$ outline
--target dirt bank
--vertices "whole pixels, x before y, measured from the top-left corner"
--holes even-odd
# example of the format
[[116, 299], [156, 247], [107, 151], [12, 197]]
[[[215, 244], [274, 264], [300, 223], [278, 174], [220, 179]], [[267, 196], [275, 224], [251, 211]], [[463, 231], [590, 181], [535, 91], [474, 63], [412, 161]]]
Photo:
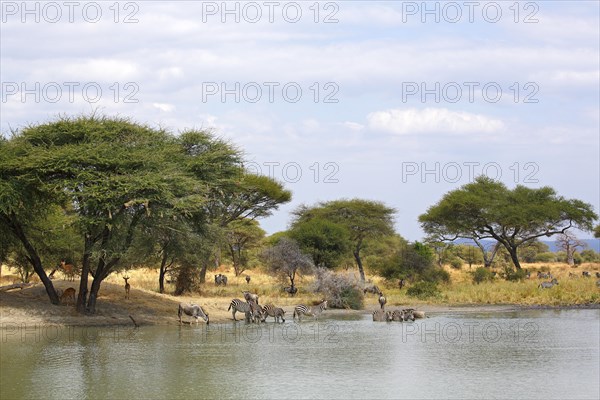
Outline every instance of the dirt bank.
[[[104, 326], [133, 324], [130, 315], [139, 325], [165, 325], [178, 324], [177, 310], [179, 302], [193, 302], [201, 305], [210, 315], [211, 323], [227, 322], [231, 321], [231, 314], [227, 309], [231, 299], [220, 297], [200, 297], [188, 296], [176, 297], [143, 290], [132, 290], [130, 299], [125, 299], [123, 287], [104, 282], [98, 301], [97, 314], [92, 316], [82, 316], [75, 311], [74, 307], [65, 305], [57, 306], [50, 304], [43, 286], [39, 284], [20, 290], [19, 289], [7, 292], [0, 292], [0, 325], [5, 328], [23, 324], [52, 324], [74, 326]], [[551, 307], [508, 305], [469, 305], [465, 306], [447, 305], [423, 305], [414, 308], [434, 313], [469, 312], [500, 312], [520, 309], [545, 308]], [[377, 307], [369, 303], [364, 310], [357, 311], [349, 310], [331, 310], [327, 313], [338, 313], [352, 314], [369, 313]], [[55, 281], [56, 288], [63, 289], [76, 286], [73, 282]], [[290, 318], [293, 311], [293, 305], [285, 305], [286, 315]], [[598, 304], [586, 306], [575, 306], [571, 308], [600, 308]], [[388, 305], [389, 308], [406, 307], [411, 305]], [[298, 304], [303, 300], [297, 299]]]

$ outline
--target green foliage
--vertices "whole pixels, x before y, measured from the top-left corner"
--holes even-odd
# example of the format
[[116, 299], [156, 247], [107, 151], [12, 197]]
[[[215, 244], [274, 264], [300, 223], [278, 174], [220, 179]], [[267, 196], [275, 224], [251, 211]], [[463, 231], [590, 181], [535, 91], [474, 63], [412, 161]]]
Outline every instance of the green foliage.
[[600, 238], [600, 224], [599, 224], [594, 227], [593, 232], [595, 238]]
[[[51, 234], [37, 242], [34, 235], [46, 227], [43, 222], [53, 207], [71, 211], [74, 220], [69, 224], [79, 237], [71, 241], [82, 247], [76, 249], [84, 269], [80, 286], [86, 289], [88, 272], [93, 272], [94, 280], [91, 287], [88, 308], [93, 313], [100, 284], [111, 272], [134, 265], [136, 258], [158, 253], [162, 265], [178, 263], [182, 266], [201, 264], [204, 272], [221, 239], [223, 229], [235, 220], [268, 216], [280, 204], [290, 200], [292, 194], [279, 183], [267, 177], [247, 173], [243, 167], [242, 151], [208, 132], [191, 130], [175, 135], [124, 119], [92, 115], [73, 118], [62, 117], [55, 121], [26, 128], [18, 132], [9, 140], [0, 142], [0, 232], [9, 234], [22, 244], [40, 276], [44, 274], [38, 254], [49, 247]], [[6, 257], [6, 247], [1, 245], [0, 256]]]
[[364, 269], [362, 264], [361, 251], [367, 239], [378, 238], [394, 234], [393, 225], [393, 215], [395, 210], [386, 206], [381, 202], [359, 199], [344, 200], [346, 199], [320, 203], [313, 207], [301, 206], [293, 212], [294, 216], [292, 227], [311, 220], [325, 220], [343, 227], [348, 233], [348, 245], [351, 249], [363, 281], [365, 280]]
[[315, 218], [309, 220], [296, 222], [288, 234], [298, 242], [303, 251], [312, 256], [315, 266], [329, 268], [335, 267], [339, 261], [349, 250], [349, 232], [341, 225], [328, 220]]
[[465, 244], [460, 244], [452, 247], [452, 253], [469, 265], [469, 267], [474, 264], [484, 264], [483, 254], [480, 248], [471, 245]]
[[527, 279], [527, 271], [524, 269], [516, 269], [512, 268], [509, 266], [505, 266], [504, 269], [502, 276], [503, 276], [505, 280], [510, 281], [522, 281], [526, 279]]
[[450, 261], [450, 266], [455, 269], [461, 269], [463, 264], [463, 261], [459, 258], [452, 258]]
[[260, 227], [257, 220], [245, 219], [237, 220], [233, 221], [227, 226], [225, 236], [226, 247], [233, 264], [235, 275], [238, 276], [246, 270], [249, 264], [251, 253], [253, 249], [257, 249], [265, 235], [265, 231]]
[[552, 262], [556, 261], [556, 254], [552, 252], [543, 252], [535, 255], [535, 262]]
[[434, 255], [432, 250], [428, 246], [416, 241], [413, 245], [408, 244], [404, 245], [394, 253], [373, 267], [378, 274], [388, 280], [405, 279], [409, 279], [414, 281], [421, 280], [432, 282], [449, 282], [450, 276], [446, 271], [434, 264]]
[[600, 262], [600, 253], [595, 252], [593, 249], [586, 249], [581, 252], [581, 257], [583, 262]]
[[421, 281], [416, 283], [412, 286], [408, 288], [407, 293], [408, 296], [415, 297], [424, 300], [433, 297], [437, 297], [441, 294], [437, 285], [437, 283], [433, 282]]
[[493, 276], [492, 271], [488, 268], [483, 267], [479, 267], [474, 271], [472, 272], [473, 280], [474, 283], [477, 284], [488, 281], [492, 281], [493, 280]]
[[435, 205], [429, 208], [426, 213], [420, 216], [419, 220], [425, 232], [429, 235], [483, 239], [495, 239], [507, 249], [516, 268], [520, 268], [517, 252], [518, 248], [536, 238], [562, 233], [571, 226], [587, 231], [592, 229], [592, 223], [598, 218], [591, 205], [575, 199], [569, 200], [557, 195], [553, 188], [547, 187], [534, 189], [519, 185], [510, 191], [503, 183], [481, 176], [474, 181], [448, 193]]

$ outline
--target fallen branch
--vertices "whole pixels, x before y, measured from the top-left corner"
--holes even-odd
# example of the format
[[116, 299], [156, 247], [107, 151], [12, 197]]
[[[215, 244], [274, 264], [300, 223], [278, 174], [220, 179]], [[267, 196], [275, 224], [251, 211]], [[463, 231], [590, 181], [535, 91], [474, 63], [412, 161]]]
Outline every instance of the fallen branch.
[[135, 326], [135, 328], [139, 328], [139, 325], [138, 324], [130, 314], [129, 317], [131, 319]]
[[33, 285], [33, 283], [16, 283], [14, 284], [3, 286], [0, 287], [0, 291], [7, 291], [15, 289], [22, 289]]

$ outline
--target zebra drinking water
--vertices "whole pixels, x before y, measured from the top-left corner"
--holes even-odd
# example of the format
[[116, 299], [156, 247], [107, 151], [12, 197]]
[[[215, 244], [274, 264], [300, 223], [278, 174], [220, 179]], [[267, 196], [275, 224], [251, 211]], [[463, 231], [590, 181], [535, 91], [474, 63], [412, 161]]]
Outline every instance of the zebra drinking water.
[[311, 307], [309, 307], [303, 304], [297, 305], [294, 310], [293, 318], [294, 320], [297, 314], [300, 322], [301, 320], [301, 315], [309, 315], [313, 316], [316, 320], [323, 311], [327, 309], [327, 300], [325, 300], [318, 305]]
[[269, 304], [262, 307], [262, 309], [263, 318], [262, 322], [265, 322], [267, 317], [269, 316], [274, 318], [275, 322], [279, 322], [279, 318], [281, 318], [282, 322], [285, 322], [284, 315], [285, 315], [285, 311], [281, 308], [276, 307], [271, 304]]
[[182, 324], [182, 315], [184, 314], [193, 317], [196, 321], [196, 325], [198, 325], [198, 318], [203, 318], [208, 326], [209, 322], [209, 317], [207, 313], [199, 306], [195, 304], [180, 303], [178, 310], [179, 323]]
[[373, 311], [373, 321], [378, 322], [388, 322], [392, 321], [392, 312], [388, 311], [387, 312], [382, 309], [377, 310]]

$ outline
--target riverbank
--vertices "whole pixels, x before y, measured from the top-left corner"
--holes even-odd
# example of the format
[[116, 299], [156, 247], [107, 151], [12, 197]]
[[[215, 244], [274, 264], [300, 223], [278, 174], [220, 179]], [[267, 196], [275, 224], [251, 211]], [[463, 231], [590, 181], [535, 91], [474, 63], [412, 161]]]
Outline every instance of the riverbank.
[[[138, 325], [173, 325], [178, 323], [177, 309], [180, 302], [191, 302], [201, 305], [210, 316], [210, 323], [232, 322], [231, 312], [227, 310], [231, 299], [226, 297], [185, 296], [177, 297], [142, 289], [131, 289], [130, 299], [125, 299], [123, 287], [106, 282], [102, 287], [98, 301], [96, 315], [91, 316], [78, 314], [72, 305], [63, 305], [57, 306], [50, 304], [43, 286], [39, 283], [23, 289], [0, 293], [0, 326], [5, 329], [17, 326], [46, 324], [70, 326], [94, 326], [133, 325], [132, 318]], [[587, 308], [600, 309], [599, 303], [554, 306], [550, 305], [515, 304], [427, 304], [420, 302], [398, 304], [388, 302], [387, 309], [412, 307], [433, 314], [480, 312], [502, 312], [529, 309], [556, 309]], [[275, 303], [286, 311], [286, 319], [292, 319], [294, 304], [309, 303], [310, 298], [300, 296], [295, 298], [271, 298], [264, 296], [262, 303]], [[368, 298], [364, 310], [327, 310], [328, 315], [346, 315], [370, 313], [379, 307], [373, 299]], [[73, 282], [55, 281], [56, 287], [60, 289], [76, 286]], [[243, 315], [237, 313], [236, 318], [243, 319]], [[190, 317], [185, 317], [184, 321], [191, 321]]]

